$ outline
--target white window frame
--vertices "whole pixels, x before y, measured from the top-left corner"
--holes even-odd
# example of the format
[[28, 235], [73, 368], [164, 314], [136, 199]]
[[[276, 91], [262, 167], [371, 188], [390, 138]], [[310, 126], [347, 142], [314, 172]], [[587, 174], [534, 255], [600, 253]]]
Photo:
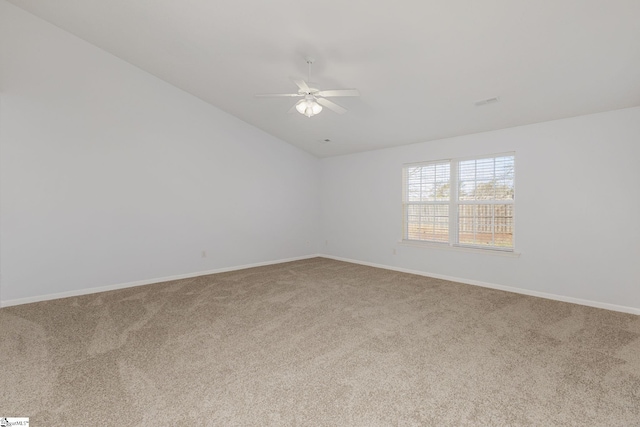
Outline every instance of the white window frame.
[[[515, 194], [516, 180], [515, 176], [516, 162], [516, 152], [505, 152], [501, 153], [458, 158], [444, 159], [403, 164], [402, 173], [402, 211], [403, 218], [401, 242], [413, 245], [458, 248], [505, 253], [516, 253], [516, 217]], [[422, 204], [420, 203], [411, 203], [406, 200], [407, 194], [407, 168], [418, 167], [448, 161], [450, 174], [449, 214], [449, 242], [444, 242], [433, 240], [422, 240], [408, 239], [408, 223], [407, 219], [408, 211], [407, 206], [413, 204]], [[513, 180], [514, 198], [510, 200], [476, 200], [462, 201], [458, 200], [459, 180], [459, 164], [464, 161], [497, 158], [506, 156], [513, 156], [514, 168], [514, 176]], [[459, 242], [459, 205], [484, 205], [512, 205], [513, 214], [512, 221], [512, 247], [506, 247], [468, 244]], [[442, 202], [435, 202], [432, 204], [442, 204]]]

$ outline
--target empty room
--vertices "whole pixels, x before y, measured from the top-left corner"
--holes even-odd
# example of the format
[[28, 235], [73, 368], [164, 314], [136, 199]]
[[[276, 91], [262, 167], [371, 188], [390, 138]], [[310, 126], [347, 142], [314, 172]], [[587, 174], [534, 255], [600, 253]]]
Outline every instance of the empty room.
[[635, 0], [447, 1], [187, 1], [0, 0], [0, 426], [141, 426], [640, 426], [640, 2]]

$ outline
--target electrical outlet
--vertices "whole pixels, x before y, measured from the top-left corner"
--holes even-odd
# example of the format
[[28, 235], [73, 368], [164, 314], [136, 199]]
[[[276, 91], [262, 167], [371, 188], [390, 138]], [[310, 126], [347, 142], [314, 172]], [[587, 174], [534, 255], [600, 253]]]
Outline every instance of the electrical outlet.
[[394, 247], [392, 251], [393, 255], [396, 255], [397, 253], [396, 247], [395, 249]]
[[325, 240], [325, 246], [328, 246], [328, 240]]
[[207, 253], [204, 249], [201, 253], [201, 257], [204, 258], [208, 257], [207, 256]]

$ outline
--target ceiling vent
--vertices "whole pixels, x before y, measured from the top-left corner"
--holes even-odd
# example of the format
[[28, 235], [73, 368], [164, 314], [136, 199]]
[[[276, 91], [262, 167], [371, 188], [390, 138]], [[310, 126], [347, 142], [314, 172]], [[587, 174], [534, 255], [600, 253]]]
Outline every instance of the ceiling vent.
[[481, 100], [474, 102], [475, 106], [481, 106], [498, 103], [500, 99], [499, 97], [491, 97], [493, 98], [489, 98]]

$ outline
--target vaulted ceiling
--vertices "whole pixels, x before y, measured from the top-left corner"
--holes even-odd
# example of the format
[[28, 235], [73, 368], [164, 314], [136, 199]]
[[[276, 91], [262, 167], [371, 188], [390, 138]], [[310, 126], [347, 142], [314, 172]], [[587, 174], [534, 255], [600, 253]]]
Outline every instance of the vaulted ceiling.
[[[640, 105], [640, 0], [397, 0], [321, 0], [248, 0], [244, 1], [204, 0], [106, 0], [9, 0], [16, 5], [263, 130], [320, 157], [357, 152]], [[321, 89], [359, 88], [360, 98], [332, 98], [349, 111], [341, 116], [326, 109], [312, 118], [288, 112], [295, 98], [255, 98], [253, 94], [297, 91], [290, 78], [307, 78], [307, 56], [315, 58], [312, 77]], [[500, 102], [477, 107], [475, 101], [499, 96]]]

